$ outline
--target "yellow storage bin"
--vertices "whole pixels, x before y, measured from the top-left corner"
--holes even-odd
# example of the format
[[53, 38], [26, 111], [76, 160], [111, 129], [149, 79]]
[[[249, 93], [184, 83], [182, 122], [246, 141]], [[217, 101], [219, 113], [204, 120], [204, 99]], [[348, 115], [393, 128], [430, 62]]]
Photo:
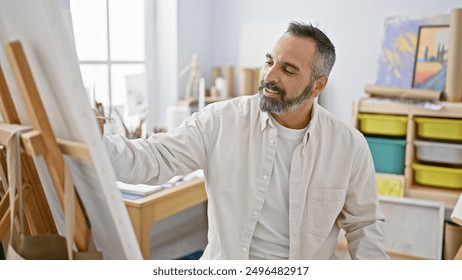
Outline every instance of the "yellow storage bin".
[[414, 117], [415, 121], [417, 124], [417, 133], [420, 137], [436, 139], [451, 140], [462, 140], [462, 120], [456, 119], [429, 118], [427, 117]]
[[399, 197], [403, 197], [404, 193], [404, 176], [400, 175], [385, 174], [377, 173], [376, 175], [376, 179], [377, 187], [379, 195], [388, 196]]
[[407, 123], [408, 119], [407, 116], [390, 115], [378, 114], [359, 114], [358, 117], [360, 125], [359, 130], [366, 134], [386, 135], [395, 136], [405, 136], [407, 129]]
[[415, 172], [415, 181], [420, 184], [438, 187], [457, 188], [457, 189], [462, 188], [462, 168], [452, 168], [436, 166], [425, 165], [413, 163], [412, 168]]

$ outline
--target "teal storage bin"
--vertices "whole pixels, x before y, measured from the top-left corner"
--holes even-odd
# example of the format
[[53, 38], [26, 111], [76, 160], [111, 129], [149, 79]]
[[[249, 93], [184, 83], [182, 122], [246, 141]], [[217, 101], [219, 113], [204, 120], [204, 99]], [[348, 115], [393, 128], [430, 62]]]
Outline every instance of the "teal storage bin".
[[381, 173], [400, 174], [404, 174], [404, 166], [405, 154], [406, 140], [402, 139], [391, 139], [375, 137], [366, 137], [372, 155], [375, 168], [376, 172]]

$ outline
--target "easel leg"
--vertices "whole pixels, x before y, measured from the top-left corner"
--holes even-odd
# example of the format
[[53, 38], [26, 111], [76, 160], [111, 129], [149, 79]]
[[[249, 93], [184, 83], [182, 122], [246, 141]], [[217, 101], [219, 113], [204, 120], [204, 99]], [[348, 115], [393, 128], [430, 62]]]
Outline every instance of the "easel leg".
[[462, 244], [458, 251], [454, 259], [455, 260], [462, 260]]

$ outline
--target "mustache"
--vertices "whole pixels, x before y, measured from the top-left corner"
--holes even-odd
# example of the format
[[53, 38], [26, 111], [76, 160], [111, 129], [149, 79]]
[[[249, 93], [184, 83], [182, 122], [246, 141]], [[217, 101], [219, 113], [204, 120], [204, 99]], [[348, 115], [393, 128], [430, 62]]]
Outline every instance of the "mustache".
[[269, 83], [262, 80], [260, 83], [259, 89], [258, 87], [259, 92], [262, 92], [264, 88], [265, 89], [266, 89], [277, 92], [280, 95], [284, 97], [286, 95], [286, 91], [283, 89], [279, 87], [273, 83]]

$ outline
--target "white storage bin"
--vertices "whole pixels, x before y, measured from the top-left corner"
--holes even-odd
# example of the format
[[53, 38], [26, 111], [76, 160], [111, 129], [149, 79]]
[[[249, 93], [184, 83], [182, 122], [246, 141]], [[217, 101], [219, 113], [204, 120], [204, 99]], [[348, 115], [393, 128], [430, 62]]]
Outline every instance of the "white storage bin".
[[420, 141], [416, 140], [414, 143], [416, 147], [416, 156], [419, 160], [424, 161], [442, 163], [462, 165], [462, 144], [456, 144], [436, 142], [426, 141]]

